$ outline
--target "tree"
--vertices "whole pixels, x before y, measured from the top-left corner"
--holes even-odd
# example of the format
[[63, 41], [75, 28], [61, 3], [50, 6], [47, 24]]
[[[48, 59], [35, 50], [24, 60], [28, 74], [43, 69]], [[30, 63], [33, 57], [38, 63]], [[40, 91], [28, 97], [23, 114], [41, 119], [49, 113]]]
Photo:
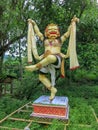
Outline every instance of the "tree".
[[4, 1], [0, 1], [0, 10], [1, 8], [0, 13], [0, 71], [2, 75], [2, 68], [3, 60], [5, 52], [9, 49], [10, 45], [14, 44], [16, 41], [22, 38], [26, 35], [27, 21], [26, 21], [28, 18], [27, 11], [25, 11], [29, 8], [29, 4], [26, 4], [25, 6], [25, 0], [18, 1], [16, 0], [15, 1], [11, 0], [2, 0]]

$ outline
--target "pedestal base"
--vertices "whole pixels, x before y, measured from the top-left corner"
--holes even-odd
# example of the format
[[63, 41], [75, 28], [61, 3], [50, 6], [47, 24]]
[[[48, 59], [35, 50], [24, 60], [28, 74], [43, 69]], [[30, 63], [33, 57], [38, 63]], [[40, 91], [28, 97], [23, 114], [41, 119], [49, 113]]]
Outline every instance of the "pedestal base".
[[61, 120], [66, 121], [68, 121], [69, 111], [68, 103], [68, 99], [67, 97], [55, 96], [55, 97], [50, 103], [49, 96], [46, 96], [44, 95], [38, 98], [38, 99], [34, 101], [32, 105], [33, 105], [33, 111], [31, 115], [31, 117], [38, 119], [42, 119], [41, 120], [43, 119], [44, 121], [49, 120], [49, 121], [53, 119]]

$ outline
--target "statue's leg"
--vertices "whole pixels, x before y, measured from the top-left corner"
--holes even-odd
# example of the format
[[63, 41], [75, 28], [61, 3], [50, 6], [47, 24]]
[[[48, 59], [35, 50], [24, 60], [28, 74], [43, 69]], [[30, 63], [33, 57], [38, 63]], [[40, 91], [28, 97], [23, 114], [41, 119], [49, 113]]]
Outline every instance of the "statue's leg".
[[47, 57], [43, 59], [38, 63], [34, 65], [27, 66], [24, 68], [30, 71], [33, 71], [41, 69], [42, 67], [48, 65], [52, 63], [55, 63], [57, 59], [55, 55], [48, 55]]
[[45, 74], [39, 74], [39, 79], [45, 86], [49, 91], [51, 88], [51, 83], [47, 77], [46, 78]]
[[51, 100], [53, 100], [57, 91], [57, 89], [51, 85], [51, 83], [47, 77], [43, 74], [39, 74], [39, 80], [47, 87], [45, 88], [49, 88], [47, 89], [51, 91], [51, 96], [48, 98]]

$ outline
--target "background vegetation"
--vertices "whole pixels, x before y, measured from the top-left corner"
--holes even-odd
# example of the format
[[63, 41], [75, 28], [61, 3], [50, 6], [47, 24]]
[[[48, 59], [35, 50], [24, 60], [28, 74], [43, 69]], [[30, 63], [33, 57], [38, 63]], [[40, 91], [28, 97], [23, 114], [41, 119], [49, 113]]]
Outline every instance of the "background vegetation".
[[[71, 108], [71, 122], [77, 123], [84, 122], [88, 124], [92, 122], [92, 117], [85, 117], [81, 114], [86, 113], [85, 109], [88, 109], [88, 105], [92, 105], [94, 108], [98, 118], [98, 102], [96, 101], [98, 97], [98, 88], [97, 90], [98, 82], [98, 41], [98, 3], [94, 0], [63, 0], [28, 0], [30, 1], [23, 0], [17, 1], [19, 0], [2, 0], [0, 3], [0, 94], [1, 98], [0, 105], [0, 119], [1, 119], [9, 113], [13, 111], [18, 107], [25, 103], [29, 100], [34, 100], [43, 94], [50, 94], [38, 80], [38, 72], [31, 73], [24, 71], [24, 66], [27, 65], [27, 54], [26, 50], [27, 42], [27, 19], [30, 18], [36, 21], [42, 33], [44, 33], [45, 28], [48, 24], [52, 22], [58, 24], [60, 28], [61, 34], [67, 31], [68, 26], [70, 25], [70, 21], [75, 14], [81, 21], [77, 24], [77, 49], [78, 57], [80, 65], [80, 68], [74, 71], [69, 70], [69, 60], [64, 61], [66, 62], [65, 70], [66, 68], [66, 78], [62, 79], [60, 77], [60, 72], [57, 73], [57, 80], [58, 95], [65, 95], [69, 97]], [[7, 76], [11, 76], [15, 78], [13, 82], [14, 91], [10, 97], [3, 95], [2, 96], [5, 85], [3, 82]], [[37, 43], [38, 50], [40, 54], [44, 52], [43, 45], [39, 39]], [[62, 49], [62, 53], [66, 53], [68, 43], [67, 39]], [[70, 127], [67, 129], [72, 130], [79, 130], [78, 125], [74, 128]], [[14, 103], [11, 107], [9, 106], [10, 100]], [[89, 118], [89, 121], [86, 122], [86, 118]], [[10, 54], [6, 58], [5, 54]], [[6, 85], [8, 89], [9, 92], [9, 85]], [[95, 130], [97, 129], [91, 128], [91, 130]], [[33, 64], [37, 61], [33, 61], [32, 65]], [[50, 127], [54, 130], [53, 126]], [[80, 116], [82, 117], [80, 121]], [[61, 88], [63, 88], [63, 92]], [[85, 130], [86, 128], [82, 129]], [[80, 103], [81, 100], [81, 105]], [[5, 108], [6, 105], [6, 110]]]

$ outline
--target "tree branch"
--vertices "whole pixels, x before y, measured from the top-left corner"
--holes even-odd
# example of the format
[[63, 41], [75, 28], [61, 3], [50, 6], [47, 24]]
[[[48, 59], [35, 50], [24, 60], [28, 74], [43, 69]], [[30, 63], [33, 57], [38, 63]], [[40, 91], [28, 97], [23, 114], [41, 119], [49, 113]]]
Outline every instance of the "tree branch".
[[1, 56], [8, 50], [9, 46], [13, 44], [14, 43], [16, 43], [14, 42], [22, 38], [27, 34], [25, 33], [26, 27], [26, 22], [25, 24], [25, 28], [24, 26], [23, 33], [19, 36], [17, 36], [12, 39], [7, 43], [9, 44], [7, 44], [1, 48], [0, 49], [0, 56]]
[[13, 43], [21, 38], [22, 38], [27, 34], [22, 33], [24, 34], [20, 34], [22, 35], [16, 37], [9, 41], [7, 45], [3, 46], [0, 50], [0, 57], [3, 53], [4, 55], [4, 51], [5, 52], [8, 50], [9, 46], [13, 44]]

